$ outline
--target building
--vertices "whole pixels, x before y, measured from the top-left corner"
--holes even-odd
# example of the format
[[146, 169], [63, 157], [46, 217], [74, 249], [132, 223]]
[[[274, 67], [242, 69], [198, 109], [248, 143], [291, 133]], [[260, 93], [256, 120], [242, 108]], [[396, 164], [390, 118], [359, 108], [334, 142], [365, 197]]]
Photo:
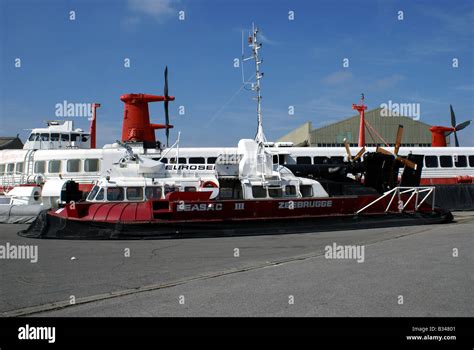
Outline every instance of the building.
[[21, 140], [18, 135], [15, 137], [0, 137], [0, 150], [9, 149], [21, 149], [23, 148], [23, 144]]
[[[404, 132], [402, 140], [402, 146], [427, 147], [431, 146], [432, 137], [429, 129], [431, 125], [404, 116], [394, 117], [381, 116], [381, 108], [365, 111], [365, 120], [370, 126], [366, 126], [365, 136], [366, 146], [375, 146], [384, 144], [379, 138], [378, 134], [392, 146], [395, 142], [398, 126], [403, 124], [404, 128]], [[279, 139], [280, 142], [286, 141], [291, 142], [296, 146], [338, 147], [344, 145], [344, 139], [347, 139], [351, 146], [357, 146], [358, 142], [360, 117], [358, 114], [341, 121], [315, 129], [312, 128], [312, 123], [308, 122], [291, 131], [287, 134]], [[447, 143], [449, 146], [449, 137], [447, 137]]]

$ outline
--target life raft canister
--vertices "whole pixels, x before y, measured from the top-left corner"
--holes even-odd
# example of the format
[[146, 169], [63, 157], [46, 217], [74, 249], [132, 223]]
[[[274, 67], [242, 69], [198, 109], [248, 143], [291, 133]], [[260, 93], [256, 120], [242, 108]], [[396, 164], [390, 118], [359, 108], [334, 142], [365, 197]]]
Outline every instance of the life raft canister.
[[205, 181], [201, 184], [201, 188], [218, 188], [218, 185], [213, 181]]

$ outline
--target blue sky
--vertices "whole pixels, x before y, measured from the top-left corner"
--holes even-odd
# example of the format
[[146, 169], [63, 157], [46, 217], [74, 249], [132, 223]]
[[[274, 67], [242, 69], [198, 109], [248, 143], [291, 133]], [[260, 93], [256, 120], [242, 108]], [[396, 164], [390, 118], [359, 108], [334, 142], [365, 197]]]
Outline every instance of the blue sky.
[[[241, 56], [241, 29], [249, 30], [253, 21], [260, 27], [264, 46], [262, 50], [264, 78], [262, 82], [264, 125], [267, 138], [272, 141], [308, 120], [316, 127], [353, 115], [351, 108], [363, 91], [370, 110], [390, 101], [404, 103], [421, 103], [421, 120], [429, 124], [449, 125], [449, 103], [453, 104], [458, 122], [474, 118], [474, 7], [473, 1], [409, 0], [386, 1], [364, 0], [293, 1], [247, 0], [123, 0], [69, 1], [37, 0], [0, 0], [0, 135], [28, 135], [24, 129], [41, 126], [45, 120], [54, 119], [55, 105], [64, 101], [81, 103], [98, 102], [102, 104], [98, 115], [99, 145], [119, 139], [124, 106], [119, 99], [120, 94], [135, 92], [163, 94], [163, 67], [169, 66], [170, 94], [177, 97], [171, 105], [172, 139], [181, 131], [183, 146], [233, 146], [241, 138], [253, 137], [256, 129], [255, 103], [250, 92], [244, 90], [236, 94], [241, 86], [241, 70], [233, 67], [233, 59]], [[473, 125], [459, 133], [461, 144], [474, 146]], [[150, 109], [153, 122], [163, 122], [163, 104], [153, 103]], [[88, 128], [86, 118], [74, 118], [78, 127]], [[69, 21], [69, 11], [76, 11], [76, 21]], [[131, 58], [131, 68], [124, 68], [124, 58]], [[342, 68], [342, 58], [349, 58], [349, 68]], [[452, 68], [452, 58], [459, 58], [459, 68]], [[404, 21], [398, 21], [397, 11], [404, 11]], [[15, 58], [21, 58], [22, 68], [15, 68]], [[178, 115], [178, 106], [185, 106], [185, 115]], [[177, 14], [185, 10], [185, 21], [180, 21]], [[294, 11], [294, 21], [288, 21], [288, 11]], [[295, 115], [288, 115], [288, 106], [294, 106]], [[245, 67], [247, 77], [251, 72], [251, 65]], [[158, 130], [157, 137], [163, 139], [164, 132]]]

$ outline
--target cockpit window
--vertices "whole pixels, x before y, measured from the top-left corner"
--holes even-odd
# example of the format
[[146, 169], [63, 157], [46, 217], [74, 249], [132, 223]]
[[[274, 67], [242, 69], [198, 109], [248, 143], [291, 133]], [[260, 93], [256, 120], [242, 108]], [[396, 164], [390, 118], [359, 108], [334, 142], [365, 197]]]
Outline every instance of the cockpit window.
[[49, 141], [49, 134], [45, 133], [42, 133], [40, 137], [41, 139], [41, 141]]
[[123, 201], [124, 199], [124, 189], [121, 187], [111, 187], [107, 188], [107, 200], [110, 201]]
[[102, 187], [95, 198], [95, 200], [99, 201], [104, 200], [104, 190]]
[[90, 193], [89, 194], [87, 198], [87, 200], [93, 200], [99, 189], [99, 187], [98, 186], [94, 186]]
[[146, 187], [145, 191], [145, 195], [146, 199], [161, 199], [162, 193], [162, 188], [157, 186], [153, 186], [155, 187]]

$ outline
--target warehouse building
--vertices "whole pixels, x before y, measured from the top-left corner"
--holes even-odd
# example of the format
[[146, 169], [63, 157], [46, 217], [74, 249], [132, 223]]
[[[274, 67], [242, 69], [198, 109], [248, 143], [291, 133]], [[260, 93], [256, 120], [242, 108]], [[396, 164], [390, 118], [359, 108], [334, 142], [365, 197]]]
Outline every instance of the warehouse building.
[[[405, 116], [389, 117], [381, 115], [382, 108], [378, 108], [365, 112], [366, 128], [365, 134], [366, 146], [376, 146], [385, 144], [380, 139], [379, 135], [391, 145], [394, 144], [399, 124], [404, 126], [404, 132], [402, 140], [402, 146], [423, 147], [431, 147], [431, 133], [428, 129], [432, 126]], [[315, 129], [312, 128], [312, 123], [308, 122], [291, 131], [277, 141], [282, 142], [293, 142], [294, 146], [333, 147], [344, 146], [344, 139], [347, 139], [351, 146], [357, 146], [359, 134], [359, 128], [360, 116], [357, 114], [346, 119]], [[449, 147], [449, 137], [447, 137], [447, 143]]]

